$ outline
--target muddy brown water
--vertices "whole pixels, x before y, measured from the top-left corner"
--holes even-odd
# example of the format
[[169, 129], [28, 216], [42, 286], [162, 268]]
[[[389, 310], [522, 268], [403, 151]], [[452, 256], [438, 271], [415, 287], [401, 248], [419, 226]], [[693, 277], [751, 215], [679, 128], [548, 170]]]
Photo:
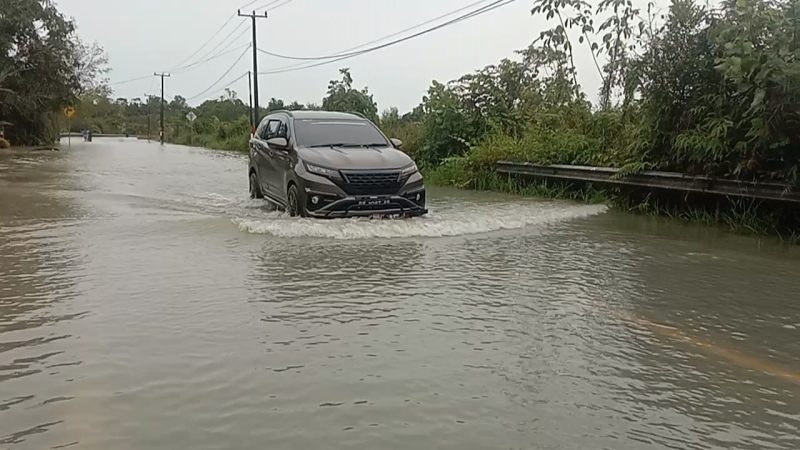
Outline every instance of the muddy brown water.
[[629, 215], [598, 206], [451, 190], [431, 190], [429, 217], [394, 221], [313, 221], [284, 217], [247, 198], [246, 161], [243, 155], [120, 139], [98, 139], [56, 152], [0, 152], [0, 449], [345, 449], [523, 449], [800, 448], [800, 257], [795, 249], [718, 230]]

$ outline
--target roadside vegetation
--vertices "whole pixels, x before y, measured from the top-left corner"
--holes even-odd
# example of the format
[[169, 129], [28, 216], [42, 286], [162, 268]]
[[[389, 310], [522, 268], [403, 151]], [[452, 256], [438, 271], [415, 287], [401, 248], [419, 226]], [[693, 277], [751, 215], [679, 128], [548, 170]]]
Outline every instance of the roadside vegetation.
[[[409, 148], [434, 182], [462, 187], [610, 202], [633, 212], [664, 215], [685, 221], [720, 224], [736, 232], [777, 235], [796, 243], [800, 234], [800, 212], [795, 208], [763, 202], [649, 194], [576, 184], [532, 182], [497, 175], [493, 167], [498, 160], [619, 167], [623, 174], [651, 170], [779, 182], [794, 190], [800, 187], [800, 58], [800, 3], [792, 0], [726, 0], [713, 9], [707, 3], [690, 0], [673, 0], [667, 11], [657, 13], [651, 3], [640, 10], [629, 0], [604, 0], [591, 4], [576, 0], [536, 0], [532, 12], [552, 20], [554, 27], [541, 33], [530, 47], [518, 51], [516, 56], [444, 84], [434, 82], [418, 110], [408, 116], [393, 134], [419, 136]], [[590, 55], [602, 85], [594, 105], [577, 82], [576, 55]]]
[[[794, 1], [727, 0], [714, 10], [691, 0], [674, 0], [665, 15], [656, 18], [651, 8], [642, 13], [628, 1], [604, 0], [595, 8], [578, 1], [538, 0], [532, 12], [554, 18], [559, 25], [542, 33], [533, 45], [519, 52], [518, 60], [506, 60], [444, 85], [435, 82], [423, 103], [422, 145], [416, 149], [418, 159], [458, 184], [469, 185], [478, 180], [478, 175], [502, 159], [547, 163], [581, 164], [620, 167], [629, 172], [654, 169], [709, 175], [769, 179], [797, 185], [800, 150], [800, 61], [796, 57], [800, 48], [800, 5]], [[596, 60], [608, 61], [596, 67], [603, 82], [597, 105], [591, 105], [577, 83], [573, 52], [580, 46], [588, 46]]]
[[15, 145], [37, 145], [54, 143], [58, 136], [60, 116], [63, 108], [76, 103], [80, 95], [106, 95], [109, 91], [104, 77], [107, 58], [99, 45], [83, 43], [78, 37], [75, 24], [61, 14], [52, 0], [5, 0], [0, 7], [0, 125], [4, 132], [3, 142]]

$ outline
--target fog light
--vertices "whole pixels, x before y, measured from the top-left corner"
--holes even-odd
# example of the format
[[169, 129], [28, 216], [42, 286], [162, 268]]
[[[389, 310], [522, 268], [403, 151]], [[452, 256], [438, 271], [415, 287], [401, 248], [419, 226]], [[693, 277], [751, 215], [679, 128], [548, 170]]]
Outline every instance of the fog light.
[[421, 193], [417, 193], [416, 196], [416, 201], [419, 202], [421, 198]]
[[316, 195], [311, 198], [311, 202], [313, 205], [317, 205], [318, 204], [320, 200], [319, 196], [316, 196]]

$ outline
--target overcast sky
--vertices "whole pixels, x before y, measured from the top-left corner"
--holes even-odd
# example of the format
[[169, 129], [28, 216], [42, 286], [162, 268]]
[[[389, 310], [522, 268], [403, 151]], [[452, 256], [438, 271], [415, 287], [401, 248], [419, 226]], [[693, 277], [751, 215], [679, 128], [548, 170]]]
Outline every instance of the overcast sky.
[[[514, 55], [514, 50], [526, 47], [547, 25], [543, 18], [530, 16], [533, 0], [519, 0], [509, 5], [406, 42], [362, 56], [305, 70], [260, 77], [260, 97], [263, 105], [271, 97], [292, 101], [321, 103], [329, 80], [339, 77], [338, 68], [349, 67], [358, 87], [368, 86], [380, 110], [396, 105], [403, 113], [418, 105], [432, 80], [447, 81]], [[79, 34], [84, 41], [95, 41], [104, 47], [110, 57], [111, 83], [142, 76], [149, 77], [132, 83], [113, 85], [115, 96], [132, 98], [158, 92], [158, 79], [150, 76], [155, 71], [170, 71], [182, 63], [190, 63], [205, 55], [236, 28], [241, 27], [211, 55], [223, 49], [245, 46], [251, 39], [249, 19], [233, 18], [211, 44], [194, 58], [185, 60], [222, 26], [247, 0], [58, 0], [59, 10], [75, 19]], [[296, 56], [315, 56], [335, 53], [404, 29], [475, 2], [471, 0], [291, 0], [269, 13], [269, 19], [258, 21], [259, 47], [277, 53]], [[166, 97], [178, 94], [188, 98], [201, 93], [223, 74], [244, 50], [238, 50], [189, 70], [177, 71], [166, 82]], [[594, 97], [600, 83], [588, 53], [577, 55], [583, 89]], [[219, 96], [225, 83], [252, 68], [252, 56], [248, 51], [219, 86], [189, 102], [196, 105], [206, 98]], [[260, 54], [258, 70], [263, 71], [298, 63]], [[231, 85], [243, 100], [247, 98], [247, 82], [245, 78]], [[271, 2], [264, 0], [255, 2], [254, 7]]]

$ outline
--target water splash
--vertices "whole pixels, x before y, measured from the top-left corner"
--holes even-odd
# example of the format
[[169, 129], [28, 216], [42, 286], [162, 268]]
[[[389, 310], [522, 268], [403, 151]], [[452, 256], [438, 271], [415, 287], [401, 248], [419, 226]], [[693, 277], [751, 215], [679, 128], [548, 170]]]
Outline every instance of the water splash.
[[600, 205], [578, 205], [567, 203], [553, 202], [541, 203], [533, 202], [521, 203], [494, 204], [488, 203], [480, 205], [462, 204], [460, 209], [453, 208], [435, 212], [424, 217], [409, 219], [385, 220], [372, 220], [364, 218], [333, 220], [324, 220], [293, 218], [280, 213], [265, 213], [257, 217], [237, 217], [232, 220], [241, 230], [249, 233], [270, 235], [278, 237], [294, 238], [307, 237], [341, 239], [395, 238], [418, 237], [444, 237], [479, 234], [566, 221], [599, 214], [605, 211], [607, 207]]

